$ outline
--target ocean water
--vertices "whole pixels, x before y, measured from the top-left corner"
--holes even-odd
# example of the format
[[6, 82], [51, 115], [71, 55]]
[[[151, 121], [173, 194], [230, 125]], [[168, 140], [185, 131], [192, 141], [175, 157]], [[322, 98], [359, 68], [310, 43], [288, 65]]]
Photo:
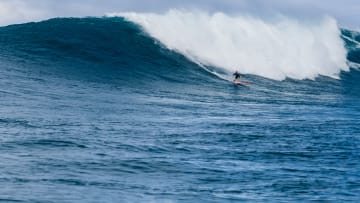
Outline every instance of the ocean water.
[[[222, 66], [208, 47], [201, 51], [200, 45], [186, 40], [177, 45], [170, 28], [164, 30], [168, 36], [158, 31], [168, 23], [143, 16], [130, 17], [82, 18], [53, 19], [42, 22], [0, 27], [0, 202], [249, 202], [360, 202], [360, 196], [360, 46], [360, 34], [350, 30], [338, 29], [331, 18], [319, 23], [321, 27], [302, 25], [288, 28], [289, 34], [304, 29], [307, 39], [287, 39], [282, 43], [275, 36], [287, 36], [271, 25], [262, 29], [275, 31], [273, 37], [265, 40], [275, 53], [269, 50], [259, 53], [259, 60], [252, 58], [258, 49], [251, 49], [251, 55], [243, 55], [245, 49], [233, 47], [229, 49], [221, 47], [221, 42], [213, 40], [221, 57], [226, 56], [226, 50], [239, 51], [239, 59], [247, 59], [244, 64], [233, 55]], [[243, 79], [253, 83], [246, 87], [237, 86], [228, 81], [234, 65], [243, 66]], [[271, 55], [274, 59], [265, 65], [257, 61]], [[252, 25], [253, 21], [246, 19], [234, 19], [240, 24]], [[299, 54], [300, 60], [292, 57], [293, 50]], [[288, 49], [276, 55], [276, 50], [283, 48]], [[179, 42], [183, 32], [177, 31]], [[245, 34], [253, 33], [250, 26]], [[278, 69], [273, 65], [284, 62]], [[189, 35], [185, 28], [181, 27], [185, 35]], [[284, 47], [293, 40], [298, 42]], [[229, 34], [236, 36], [237, 29]], [[259, 39], [248, 38], [253, 43]], [[157, 22], [157, 28], [150, 29]], [[268, 66], [275, 69], [261, 69]]]

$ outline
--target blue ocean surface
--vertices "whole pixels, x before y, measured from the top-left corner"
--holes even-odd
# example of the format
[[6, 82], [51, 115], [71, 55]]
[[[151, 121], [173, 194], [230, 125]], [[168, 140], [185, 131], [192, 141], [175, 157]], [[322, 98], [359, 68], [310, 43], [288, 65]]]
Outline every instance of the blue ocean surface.
[[225, 202], [360, 202], [360, 73], [356, 64], [360, 64], [360, 34], [344, 29], [341, 34], [348, 51], [349, 72], [341, 72], [339, 79], [321, 76], [313, 80], [297, 80], [289, 78], [283, 81], [273, 80], [254, 75], [243, 75], [244, 80], [251, 81], [252, 85], [241, 87], [220, 78], [173, 50], [168, 49], [141, 29], [138, 25], [118, 17], [114, 18], [59, 18], [41, 22], [7, 26], [0, 29], [0, 202]]

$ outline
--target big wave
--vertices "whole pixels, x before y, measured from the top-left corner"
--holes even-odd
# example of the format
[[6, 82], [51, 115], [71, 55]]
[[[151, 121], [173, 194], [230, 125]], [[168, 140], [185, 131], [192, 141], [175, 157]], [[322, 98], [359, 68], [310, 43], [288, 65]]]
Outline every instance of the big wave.
[[192, 12], [186, 11], [172, 10], [164, 14], [140, 13], [118, 13], [108, 14], [108, 16], [121, 16], [132, 22], [139, 24], [143, 29], [170, 49], [179, 52], [195, 62], [208, 66], [219, 67], [228, 73], [237, 70], [245, 74], [253, 74], [277, 80], [283, 80], [287, 78], [300, 79], [313, 79], [320, 75], [338, 79], [340, 72], [349, 70], [347, 63], [347, 51], [344, 46], [344, 42], [341, 38], [341, 31], [338, 26], [336, 20], [330, 17], [325, 17], [321, 20], [310, 23], [284, 17], [277, 20], [268, 21], [248, 16], [230, 16], [223, 13], [210, 14], [200, 11]]

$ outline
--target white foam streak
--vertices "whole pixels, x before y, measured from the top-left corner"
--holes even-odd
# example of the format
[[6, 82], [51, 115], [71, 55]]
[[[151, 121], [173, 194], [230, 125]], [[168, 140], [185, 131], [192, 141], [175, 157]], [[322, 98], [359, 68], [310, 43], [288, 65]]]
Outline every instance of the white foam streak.
[[221, 13], [210, 14], [198, 11], [194, 12], [172, 10], [164, 14], [124, 13], [110, 14], [110, 16], [121, 16], [140, 25], [153, 37], [159, 40], [170, 49], [175, 50], [194, 60], [203, 64], [220, 67], [230, 72], [237, 70], [245, 74], [254, 74], [278, 80], [282, 80], [288, 77], [298, 79], [313, 79], [319, 75], [337, 77], [341, 70], [348, 71], [348, 67], [346, 63], [346, 50], [340, 36], [340, 31], [335, 20], [329, 17], [324, 18], [321, 22], [309, 24], [285, 17], [275, 22], [268, 22], [256, 18], [244, 16], [231, 16]]
[[360, 43], [357, 41], [351, 38], [344, 35], [342, 37], [355, 44], [356, 46], [356, 48], [360, 48]]

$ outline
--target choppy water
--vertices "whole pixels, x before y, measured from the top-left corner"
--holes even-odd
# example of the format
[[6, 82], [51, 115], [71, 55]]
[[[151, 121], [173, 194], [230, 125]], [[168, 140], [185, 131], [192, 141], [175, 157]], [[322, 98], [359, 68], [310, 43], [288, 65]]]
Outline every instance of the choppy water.
[[[87, 18], [83, 19], [56, 19], [34, 24], [17, 25], [0, 28], [0, 201], [9, 202], [235, 202], [239, 201], [256, 202], [302, 202], [309, 201], [340, 202], [360, 202], [360, 72], [355, 69], [341, 73], [340, 80], [320, 76], [315, 80], [293, 80], [277, 81], [246, 74], [245, 79], [254, 83], [248, 87], [238, 87], [213, 75], [180, 55], [164, 48], [134, 25], [119, 18]], [[354, 42], [359, 42], [359, 36], [343, 29], [343, 35], [353, 40], [344, 39], [349, 52], [348, 59], [359, 64], [359, 50]]]

